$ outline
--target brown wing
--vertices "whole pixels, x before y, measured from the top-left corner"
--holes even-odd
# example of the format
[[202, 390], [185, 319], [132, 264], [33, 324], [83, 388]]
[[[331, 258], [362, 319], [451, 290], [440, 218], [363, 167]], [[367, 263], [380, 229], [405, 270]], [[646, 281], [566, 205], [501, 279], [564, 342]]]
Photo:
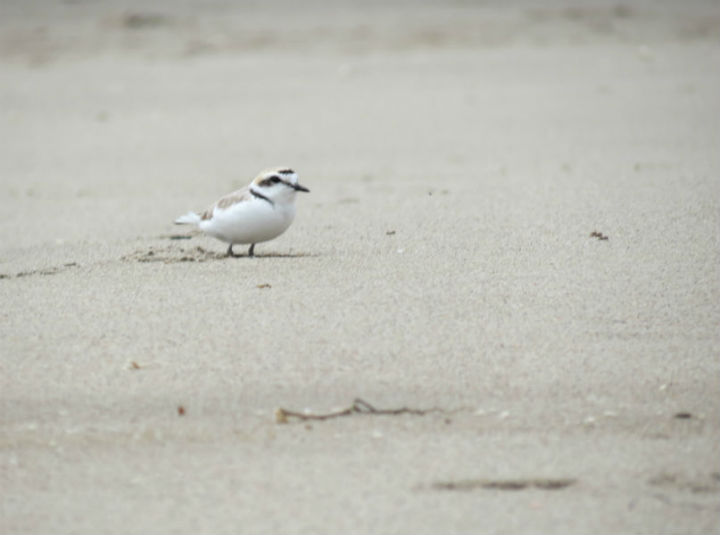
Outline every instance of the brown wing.
[[235, 204], [250, 200], [252, 196], [248, 188], [246, 186], [245, 188], [232, 192], [218, 200], [214, 205], [209, 208], [203, 213], [201, 215], [201, 220], [208, 220], [212, 218], [215, 209], [226, 209]]

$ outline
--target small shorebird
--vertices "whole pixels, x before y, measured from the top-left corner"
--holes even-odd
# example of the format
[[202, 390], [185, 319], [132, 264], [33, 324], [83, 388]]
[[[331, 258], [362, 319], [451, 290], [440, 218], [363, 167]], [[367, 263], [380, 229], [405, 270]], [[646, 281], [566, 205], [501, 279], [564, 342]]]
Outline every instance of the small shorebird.
[[282, 234], [291, 224], [295, 216], [295, 198], [297, 192], [309, 192], [309, 190], [298, 183], [298, 175], [291, 169], [282, 167], [263, 171], [246, 187], [224, 196], [202, 213], [189, 212], [175, 220], [175, 224], [195, 224], [207, 234], [229, 244], [227, 255], [237, 257], [242, 255], [233, 254], [233, 244], [250, 244], [248, 256], [253, 258], [255, 244], [271, 240]]

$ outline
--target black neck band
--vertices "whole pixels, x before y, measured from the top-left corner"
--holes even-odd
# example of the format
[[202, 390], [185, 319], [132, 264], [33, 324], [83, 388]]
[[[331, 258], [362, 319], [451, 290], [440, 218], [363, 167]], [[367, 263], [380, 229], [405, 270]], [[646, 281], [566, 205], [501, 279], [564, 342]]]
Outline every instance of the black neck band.
[[271, 206], [274, 206], [274, 202], [271, 199], [264, 195], [250, 188], [250, 193], [257, 198], [267, 201]]

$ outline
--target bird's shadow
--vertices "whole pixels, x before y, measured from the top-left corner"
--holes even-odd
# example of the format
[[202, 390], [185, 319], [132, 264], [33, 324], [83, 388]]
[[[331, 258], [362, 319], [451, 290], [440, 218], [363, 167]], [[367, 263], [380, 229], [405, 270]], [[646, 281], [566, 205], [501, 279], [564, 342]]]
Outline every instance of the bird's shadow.
[[246, 260], [261, 260], [267, 258], [300, 258], [317, 257], [317, 254], [299, 252], [295, 253], [275, 253], [271, 252], [256, 254], [252, 257], [246, 254], [242, 254], [230, 256], [225, 252], [210, 251], [200, 246], [188, 247], [173, 244], [168, 246], [149, 246], [148, 248], [140, 249], [122, 257], [121, 260], [130, 262], [151, 263], [163, 263], [167, 264], [187, 262], [200, 262]]
[[235, 258], [240, 259], [244, 258], [249, 259], [276, 258], [302, 258], [319, 257], [319, 254], [311, 253], [269, 253], [265, 254], [261, 253], [262, 254], [256, 254], [251, 257], [246, 254], [233, 257], [229, 257], [226, 255], [222, 255], [224, 258], [229, 260]]

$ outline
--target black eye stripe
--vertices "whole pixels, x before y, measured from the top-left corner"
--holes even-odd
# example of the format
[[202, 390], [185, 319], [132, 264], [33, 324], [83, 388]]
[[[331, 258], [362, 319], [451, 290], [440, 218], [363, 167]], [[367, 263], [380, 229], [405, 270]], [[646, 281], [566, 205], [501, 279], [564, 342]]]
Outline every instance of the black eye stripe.
[[281, 178], [275, 175], [274, 175], [264, 179], [260, 182], [260, 185], [265, 186], [269, 186], [282, 182]]

